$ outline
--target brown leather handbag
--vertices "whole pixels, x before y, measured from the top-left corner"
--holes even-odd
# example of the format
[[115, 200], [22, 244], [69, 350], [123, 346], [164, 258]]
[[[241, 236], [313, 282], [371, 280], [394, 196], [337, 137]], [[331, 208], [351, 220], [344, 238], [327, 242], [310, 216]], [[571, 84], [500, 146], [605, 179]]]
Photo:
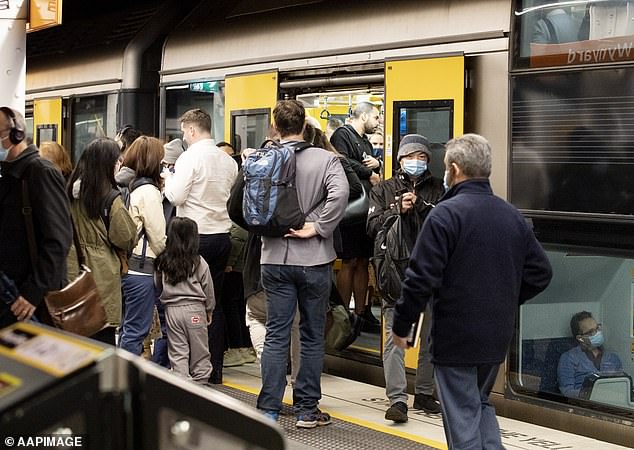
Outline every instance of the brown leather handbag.
[[[93, 276], [91, 270], [85, 265], [85, 259], [73, 221], [71, 220], [73, 231], [73, 239], [78, 261], [79, 273], [76, 279], [60, 290], [50, 291], [46, 294], [44, 300], [54, 326], [63, 330], [83, 336], [92, 336], [107, 325], [106, 313]], [[27, 183], [24, 179], [22, 183], [23, 211], [25, 217], [30, 254], [33, 266], [37, 258], [37, 250], [31, 209]]]

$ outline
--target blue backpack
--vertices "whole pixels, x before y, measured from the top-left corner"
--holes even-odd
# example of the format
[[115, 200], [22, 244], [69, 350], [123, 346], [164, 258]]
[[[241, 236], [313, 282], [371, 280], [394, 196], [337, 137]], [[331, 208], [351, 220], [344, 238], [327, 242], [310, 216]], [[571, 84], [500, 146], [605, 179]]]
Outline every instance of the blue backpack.
[[313, 146], [305, 142], [295, 142], [282, 145], [274, 141], [268, 140], [257, 150], [248, 156], [242, 166], [244, 181], [242, 212], [247, 229], [256, 235], [271, 237], [281, 237], [288, 233], [290, 229], [301, 229], [304, 225], [306, 216], [312, 212], [323, 200], [318, 201], [307, 213], [303, 213], [299, 205], [295, 182], [296, 168], [296, 152]]

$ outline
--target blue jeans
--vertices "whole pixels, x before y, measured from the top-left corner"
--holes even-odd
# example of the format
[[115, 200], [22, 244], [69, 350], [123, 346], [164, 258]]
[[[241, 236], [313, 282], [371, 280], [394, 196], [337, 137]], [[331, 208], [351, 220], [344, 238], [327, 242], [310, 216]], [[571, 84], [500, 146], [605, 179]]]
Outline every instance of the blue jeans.
[[490, 404], [489, 397], [499, 369], [499, 364], [487, 364], [476, 366], [455, 367], [434, 365], [434, 374], [441, 405], [444, 428], [449, 450], [503, 450], [499, 427], [496, 417], [495, 408]]
[[153, 277], [149, 275], [126, 274], [122, 278], [122, 284], [125, 306], [124, 311], [124, 315], [121, 327], [119, 345], [123, 349], [137, 355], [141, 355], [143, 351], [143, 342], [150, 330], [152, 324], [154, 303], [157, 295], [154, 284]]
[[267, 305], [266, 335], [261, 361], [262, 387], [257, 402], [257, 408], [268, 411], [280, 411], [286, 384], [287, 362], [293, 319], [298, 308], [300, 315], [300, 339], [301, 345], [300, 368], [296, 379], [294, 391], [294, 407], [296, 415], [315, 412], [321, 395], [320, 379], [322, 370], [324, 354], [324, 328], [332, 274], [331, 264], [310, 267], [277, 265], [262, 265], [262, 284], [266, 293]]
[[168, 351], [167, 330], [165, 314], [165, 307], [157, 297], [155, 304], [157, 308], [162, 336], [154, 341], [154, 347], [151, 360], [155, 363], [170, 369], [170, 365], [168, 355]]

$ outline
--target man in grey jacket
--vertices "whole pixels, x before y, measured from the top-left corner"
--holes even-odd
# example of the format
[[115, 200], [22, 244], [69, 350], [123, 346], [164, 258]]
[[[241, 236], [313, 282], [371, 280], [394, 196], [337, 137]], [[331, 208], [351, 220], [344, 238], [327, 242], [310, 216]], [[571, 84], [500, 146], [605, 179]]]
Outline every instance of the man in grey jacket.
[[[308, 216], [304, 226], [297, 230], [292, 229], [284, 238], [262, 237], [262, 282], [267, 298], [267, 317], [265, 342], [261, 362], [262, 388], [256, 405], [269, 417], [277, 420], [282, 403], [286, 382], [286, 369], [292, 322], [297, 308], [301, 316], [300, 333], [301, 350], [300, 367], [294, 390], [294, 407], [297, 418], [296, 427], [310, 428], [330, 424], [330, 416], [318, 410], [318, 402], [321, 397], [320, 379], [324, 354], [324, 327], [332, 276], [331, 264], [336, 258], [333, 242], [333, 232], [344, 213], [348, 198], [348, 184], [342, 165], [334, 154], [320, 148], [310, 147], [296, 153], [296, 187], [300, 206], [303, 211], [309, 210], [311, 206], [320, 203]], [[304, 108], [300, 102], [293, 100], [279, 101], [273, 112], [275, 127], [280, 134], [282, 143], [301, 141], [305, 118]]]

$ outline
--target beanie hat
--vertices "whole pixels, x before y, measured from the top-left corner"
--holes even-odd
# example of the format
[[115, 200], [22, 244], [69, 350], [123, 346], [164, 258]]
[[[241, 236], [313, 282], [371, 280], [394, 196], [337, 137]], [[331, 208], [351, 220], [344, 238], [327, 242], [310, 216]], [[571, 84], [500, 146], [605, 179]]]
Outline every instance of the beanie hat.
[[426, 137], [418, 134], [408, 134], [402, 138], [401, 143], [400, 141], [397, 157], [398, 161], [403, 157], [416, 152], [421, 152], [425, 153], [431, 162], [431, 157], [430, 144]]
[[165, 144], [164, 145], [164, 155], [163, 162], [170, 164], [174, 164], [178, 158], [183, 152], [184, 148], [182, 140], [177, 138]]

